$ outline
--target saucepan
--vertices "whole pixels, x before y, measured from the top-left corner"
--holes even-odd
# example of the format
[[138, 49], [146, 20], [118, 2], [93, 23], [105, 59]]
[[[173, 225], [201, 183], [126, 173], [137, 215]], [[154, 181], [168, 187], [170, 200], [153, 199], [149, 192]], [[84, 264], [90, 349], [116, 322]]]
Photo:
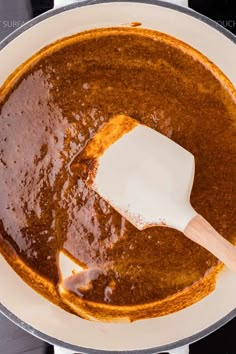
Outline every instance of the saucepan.
[[[133, 323], [103, 323], [87, 321], [73, 315], [54, 305], [42, 297], [23, 282], [2, 257], [0, 257], [1, 281], [0, 299], [1, 305], [0, 310], [20, 327], [46, 341], [71, 350], [75, 352], [92, 353], [122, 352], [129, 353], [155, 353], [183, 346], [199, 339], [220, 327], [236, 315], [236, 275], [225, 269], [219, 274], [216, 289], [208, 296], [191, 306], [175, 313], [162, 317], [137, 321]], [[5, 39], [0, 45], [0, 86], [4, 82], [11, 72], [35, 53], [48, 44], [63, 37], [88, 29], [104, 27], [118, 26], [138, 21], [146, 28], [167, 33], [187, 43], [201, 52], [217, 65], [236, 86], [236, 79], [235, 61], [236, 57], [236, 37], [216, 23], [189, 9], [162, 1], [152, 0], [119, 1], [95, 0], [84, 0], [65, 6], [55, 8], [48, 12], [27, 23]]]

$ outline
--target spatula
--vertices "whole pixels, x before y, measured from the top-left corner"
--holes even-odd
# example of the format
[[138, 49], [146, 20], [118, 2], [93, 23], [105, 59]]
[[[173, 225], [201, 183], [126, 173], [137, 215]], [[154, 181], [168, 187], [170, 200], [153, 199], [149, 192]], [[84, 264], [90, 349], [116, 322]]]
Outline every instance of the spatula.
[[90, 141], [84, 150], [79, 160], [73, 167], [85, 180], [88, 186], [94, 190], [139, 230], [158, 225], [174, 228], [184, 233], [188, 238], [202, 246], [213, 254], [229, 268], [236, 272], [236, 248], [216, 231], [208, 222], [193, 209], [190, 203], [190, 196], [194, 178], [195, 164], [193, 155], [189, 152], [165, 136], [125, 115], [117, 115], [104, 125]]

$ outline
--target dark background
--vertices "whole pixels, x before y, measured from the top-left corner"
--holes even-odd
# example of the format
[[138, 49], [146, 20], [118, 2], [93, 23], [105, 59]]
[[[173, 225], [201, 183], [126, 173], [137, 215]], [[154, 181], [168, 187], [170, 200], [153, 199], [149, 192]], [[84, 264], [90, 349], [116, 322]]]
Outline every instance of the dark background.
[[232, 31], [235, 35], [236, 33], [236, 0], [189, 0], [189, 6], [199, 12], [216, 21], [225, 27], [230, 31]]
[[[0, 0], [0, 40], [5, 37], [14, 30], [28, 20], [52, 8], [53, 6], [53, 0]], [[0, 354], [46, 354], [53, 353], [53, 348], [47, 344], [42, 342], [36, 338], [21, 330], [12, 323], [0, 315]], [[236, 317], [222, 328], [204, 339], [197, 342], [190, 346], [190, 354], [236, 354]], [[189, 6], [201, 13], [213, 19], [231, 31], [236, 34], [236, 0], [189, 0]], [[235, 59], [235, 71], [236, 69], [236, 57]]]

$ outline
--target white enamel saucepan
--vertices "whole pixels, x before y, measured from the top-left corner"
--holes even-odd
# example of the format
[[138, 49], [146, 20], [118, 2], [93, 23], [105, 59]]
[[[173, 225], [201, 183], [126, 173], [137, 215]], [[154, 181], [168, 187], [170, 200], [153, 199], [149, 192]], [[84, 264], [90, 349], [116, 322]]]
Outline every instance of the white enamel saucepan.
[[[216, 290], [199, 302], [183, 310], [163, 317], [138, 321], [133, 323], [112, 324], [87, 321], [68, 313], [44, 299], [22, 281], [0, 255], [1, 282], [0, 293], [1, 311], [9, 318], [24, 329], [46, 341], [77, 352], [88, 353], [122, 352], [129, 353], [157, 353], [180, 347], [197, 340], [220, 327], [236, 315], [236, 274], [224, 269], [219, 276]], [[0, 45], [0, 86], [9, 75], [22, 63], [43, 47], [56, 40], [84, 30], [102, 27], [119, 26], [126, 23], [141, 22], [143, 27], [167, 33], [189, 44], [204, 54], [218, 66], [236, 86], [236, 37], [212, 21], [189, 9], [161, 1], [143, 0], [117, 2], [84, 0], [64, 7], [60, 7], [48, 12], [29, 22], [5, 39]]]

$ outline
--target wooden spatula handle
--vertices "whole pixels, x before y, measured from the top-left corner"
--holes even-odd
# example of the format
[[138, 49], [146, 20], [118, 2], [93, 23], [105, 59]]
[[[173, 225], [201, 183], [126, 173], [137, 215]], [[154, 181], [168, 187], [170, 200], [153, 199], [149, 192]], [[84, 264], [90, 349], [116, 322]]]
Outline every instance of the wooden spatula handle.
[[230, 269], [236, 273], [236, 247], [219, 234], [201, 215], [197, 215], [189, 222], [184, 231], [185, 236], [202, 246], [217, 257], [221, 261]]

